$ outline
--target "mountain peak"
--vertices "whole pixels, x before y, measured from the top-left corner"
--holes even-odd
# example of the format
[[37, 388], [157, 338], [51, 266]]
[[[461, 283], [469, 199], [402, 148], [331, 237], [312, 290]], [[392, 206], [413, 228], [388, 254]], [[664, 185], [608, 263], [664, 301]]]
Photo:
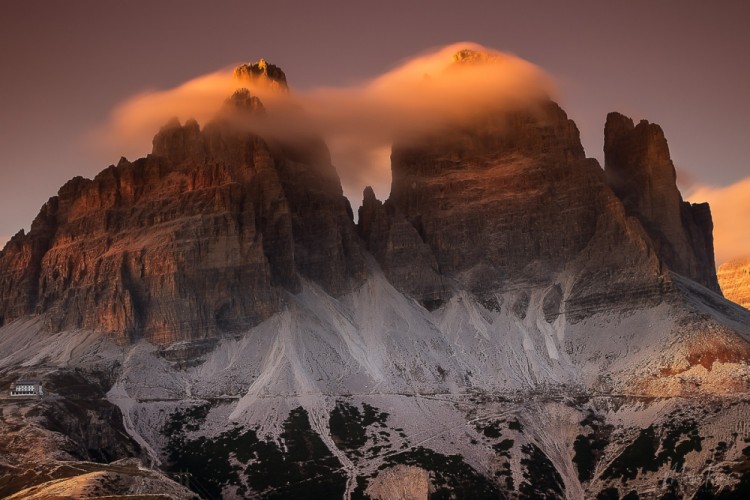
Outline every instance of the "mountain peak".
[[659, 253], [671, 269], [698, 282], [715, 291], [719, 291], [715, 270], [712, 232], [714, 228], [708, 204], [691, 204], [683, 201], [676, 183], [676, 173], [663, 130], [659, 125], [641, 119], [636, 126], [631, 118], [616, 112], [608, 113], [604, 131], [605, 135], [604, 154], [607, 183], [621, 200], [628, 214], [637, 217], [656, 245]]
[[474, 65], [492, 62], [496, 62], [500, 60], [501, 56], [490, 52], [467, 48], [465, 49], [461, 49], [452, 56], [452, 62], [456, 64]]
[[229, 110], [244, 113], [261, 114], [265, 114], [265, 109], [260, 99], [256, 96], [252, 95], [250, 91], [246, 88], [239, 88], [224, 102], [224, 110]]
[[268, 62], [262, 58], [253, 64], [246, 63], [235, 68], [233, 72], [235, 79], [242, 81], [252, 82], [253, 84], [265, 86], [279, 90], [288, 91], [287, 80], [285, 74], [281, 68]]

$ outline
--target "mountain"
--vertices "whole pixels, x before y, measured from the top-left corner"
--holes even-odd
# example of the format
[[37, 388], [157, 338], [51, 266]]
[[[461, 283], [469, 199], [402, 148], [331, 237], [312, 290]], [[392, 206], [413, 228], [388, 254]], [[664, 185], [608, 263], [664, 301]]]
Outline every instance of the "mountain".
[[746, 258], [738, 258], [725, 263], [720, 266], [718, 270], [718, 279], [723, 293], [726, 298], [746, 308], [750, 308], [750, 259]]
[[364, 279], [364, 262], [351, 220], [352, 214], [325, 146], [319, 139], [296, 145], [274, 144], [235, 129], [232, 114], [262, 114], [262, 104], [244, 89], [227, 100], [225, 112], [201, 129], [195, 121], [168, 123], [154, 138], [152, 155], [131, 163], [123, 158], [91, 180], [78, 177], [68, 182], [45, 204], [27, 235], [22, 231], [10, 240], [0, 257], [0, 321], [4, 323], [25, 315], [44, 313], [49, 330], [84, 328], [112, 333], [121, 342], [134, 342], [142, 338], [161, 344], [207, 338], [252, 327], [281, 310], [284, 291], [298, 292], [303, 276], [336, 296], [351, 290]]
[[[391, 196], [384, 206], [397, 223], [402, 216], [429, 248], [440, 275], [455, 281], [457, 287], [471, 292], [491, 308], [499, 308], [494, 294], [500, 290], [551, 286], [550, 305], [556, 315], [564, 299], [569, 314], [587, 316], [597, 309], [620, 306], [658, 296], [666, 286], [662, 264], [655, 254], [642, 251], [653, 244], [639, 226], [629, 219], [607, 185], [596, 161], [585, 158], [576, 126], [555, 103], [548, 101], [540, 110], [488, 117], [477, 127], [441, 131], [416, 143], [398, 144], [393, 148], [393, 182]], [[380, 235], [369, 248], [384, 264], [386, 256], [378, 247], [387, 236]], [[372, 204], [368, 195], [359, 220], [368, 223], [367, 211]], [[596, 286], [605, 274], [615, 291]], [[390, 280], [398, 287], [402, 280], [384, 265]], [[374, 240], [360, 221], [360, 230], [367, 242]], [[564, 280], [570, 280], [563, 295], [561, 286]], [[610, 251], [616, 243], [620, 247], [617, 253]]]
[[618, 113], [609, 113], [605, 127], [605, 171], [609, 185], [622, 201], [628, 214], [638, 218], [656, 246], [660, 256], [674, 271], [692, 279], [712, 290], [720, 293], [716, 275], [713, 245], [713, 226], [710, 209], [707, 203], [692, 204], [683, 201], [676, 184], [676, 173], [662, 129], [658, 125], [642, 120], [636, 127], [631, 119]]
[[[750, 483], [746, 416], [750, 381], [750, 313], [721, 296], [714, 267], [711, 214], [707, 205], [685, 204], [677, 189], [666, 140], [659, 126], [610, 113], [605, 123], [605, 169], [584, 154], [576, 125], [555, 102], [545, 98], [534, 105], [487, 111], [468, 123], [445, 123], [422, 135], [402, 138], [392, 146], [392, 192], [383, 202], [367, 187], [356, 223], [324, 141], [313, 134], [277, 135], [265, 123], [272, 113], [250, 89], [240, 87], [209, 124], [170, 122], [155, 135], [152, 154], [133, 162], [123, 159], [91, 180], [73, 178], [43, 208], [28, 233], [17, 233], [0, 254], [0, 374], [6, 383], [23, 376], [48, 381], [50, 395], [40, 400], [14, 400], [2, 414], [2, 477], [15, 477], [41, 456], [47, 469], [87, 462], [87, 467], [54, 477], [38, 474], [0, 484], [4, 496], [32, 487], [45, 492], [63, 477], [77, 479], [88, 469], [106, 475], [118, 460], [139, 459], [141, 465], [116, 469], [132, 485], [141, 472], [179, 498], [177, 479], [203, 498], [386, 498], [406, 488], [418, 498], [742, 498]], [[260, 85], [286, 96], [289, 92], [284, 71], [263, 61], [236, 69], [237, 87]], [[45, 444], [26, 453], [11, 446], [30, 428]], [[501, 64], [503, 60], [463, 51], [451, 64]], [[81, 431], [64, 444], [77, 452], [60, 455], [62, 437], [71, 427]], [[92, 441], [102, 427], [113, 430], [106, 443]]]

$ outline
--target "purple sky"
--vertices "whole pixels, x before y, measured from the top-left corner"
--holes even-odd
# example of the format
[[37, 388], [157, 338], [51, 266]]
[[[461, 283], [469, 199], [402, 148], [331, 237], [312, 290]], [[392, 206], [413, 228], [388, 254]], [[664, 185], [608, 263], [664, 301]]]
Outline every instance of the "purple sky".
[[254, 61], [262, 57], [286, 70], [292, 90], [352, 84], [385, 72], [404, 59], [435, 47], [466, 40], [515, 54], [544, 68], [557, 81], [562, 105], [579, 126], [588, 156], [601, 157], [605, 113], [616, 110], [663, 125], [677, 166], [697, 183], [718, 186], [731, 184], [750, 175], [747, 134], [750, 129], [750, 30], [746, 29], [750, 13], [747, 1], [585, 1], [387, 2], [324, 1], [308, 2], [81, 1], [71, 2], [9, 1], [3, 1], [0, 23], [0, 242], [29, 224], [42, 204], [72, 175], [92, 176], [120, 157], [93, 152], [85, 138], [104, 124], [115, 105], [141, 91], [170, 88], [194, 77], [242, 61]]

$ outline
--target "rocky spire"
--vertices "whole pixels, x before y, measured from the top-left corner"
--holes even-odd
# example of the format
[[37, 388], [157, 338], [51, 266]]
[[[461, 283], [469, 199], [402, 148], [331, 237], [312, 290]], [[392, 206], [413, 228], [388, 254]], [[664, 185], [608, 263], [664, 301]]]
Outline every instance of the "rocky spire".
[[676, 172], [663, 131], [660, 126], [643, 120], [637, 125], [629, 118], [619, 113], [613, 112], [608, 115], [605, 127], [605, 168], [607, 183], [622, 201], [628, 214], [637, 218], [644, 227], [655, 244], [659, 255], [673, 271], [695, 280], [713, 290], [719, 292], [715, 269], [712, 229], [713, 225], [708, 204], [691, 204], [683, 201], [676, 184]]
[[175, 117], [162, 127], [153, 140], [153, 154], [177, 163], [188, 161], [195, 164], [207, 161], [215, 163], [236, 164], [252, 164], [253, 160], [249, 155], [255, 150], [247, 144], [257, 142], [258, 138], [254, 135], [249, 133], [255, 120], [262, 119], [267, 115], [261, 100], [247, 89], [242, 88], [237, 90], [226, 100], [214, 119], [201, 131], [199, 124], [193, 119], [186, 121], [183, 127]]
[[239, 88], [225, 102], [224, 109], [238, 110], [244, 113], [265, 114], [265, 108], [259, 98], [251, 94], [250, 90], [246, 88]]
[[258, 62], [250, 64], [243, 64], [235, 68], [233, 73], [235, 78], [241, 82], [251, 82], [256, 85], [266, 86], [284, 91], [288, 91], [287, 79], [283, 71], [278, 66], [267, 63], [262, 57]]
[[[622, 200], [629, 212], [639, 214], [652, 225], [660, 226], [662, 232], [672, 233], [681, 229], [671, 223], [679, 218], [679, 205], [682, 200], [676, 185], [676, 172], [671, 160], [667, 142], [661, 127], [643, 120], [636, 127], [631, 119], [621, 114], [612, 112], [607, 117], [604, 134], [605, 168], [609, 185]], [[679, 235], [672, 234], [672, 241]]]
[[461, 49], [452, 56], [452, 62], [455, 64], [483, 64], [489, 62], [496, 62], [502, 60], [502, 56], [483, 51], [472, 49]]

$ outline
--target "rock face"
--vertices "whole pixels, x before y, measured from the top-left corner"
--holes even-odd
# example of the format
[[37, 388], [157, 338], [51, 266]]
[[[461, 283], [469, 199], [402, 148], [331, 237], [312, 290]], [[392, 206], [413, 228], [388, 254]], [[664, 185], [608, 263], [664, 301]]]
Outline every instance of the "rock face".
[[428, 309], [440, 306], [449, 295], [446, 283], [440, 273], [434, 254], [411, 223], [391, 203], [384, 204], [377, 199], [372, 189], [368, 187], [364, 192], [363, 204], [359, 211], [358, 228], [366, 243], [367, 247], [380, 263], [390, 282], [399, 290], [417, 299]]
[[17, 233], [0, 255], [0, 321], [6, 322], [27, 314], [46, 313], [51, 330], [83, 328], [113, 332], [122, 342], [142, 337], [163, 344], [241, 331], [269, 317], [281, 308], [285, 292], [298, 292], [303, 277], [314, 282], [336, 297], [364, 279], [364, 265], [349, 206], [323, 142], [312, 139], [293, 144], [268, 141], [235, 126], [243, 116], [262, 119], [263, 110], [261, 102], [243, 89], [231, 97], [217, 119], [201, 130], [195, 121], [168, 123], [153, 139], [153, 154], [132, 163], [124, 159], [89, 180], [78, 177], [66, 183], [41, 211], [28, 234]]
[[[608, 306], [612, 299], [625, 303], [657, 295], [670, 287], [663, 265], [718, 292], [714, 264], [712, 223], [709, 205], [684, 203], [676, 186], [675, 172], [661, 128], [644, 122], [635, 127], [630, 119], [616, 113], [609, 114], [605, 128], [606, 176], [594, 160], [585, 158], [576, 126], [555, 103], [548, 101], [537, 110], [487, 116], [473, 126], [441, 130], [432, 136], [395, 145], [392, 156], [393, 184], [390, 199], [381, 204], [366, 190], [358, 229], [395, 286], [426, 304], [438, 304], [448, 297], [447, 280], [490, 301], [497, 290], [537, 284], [558, 285], [566, 273], [577, 278], [565, 299], [569, 311], [590, 311]], [[607, 282], [611, 288], [604, 294], [601, 284]]]
[[618, 113], [609, 113], [605, 128], [605, 166], [608, 183], [622, 201], [628, 214], [637, 218], [646, 230], [656, 246], [661, 257], [672, 270], [694, 280], [715, 291], [720, 292], [716, 276], [712, 234], [713, 226], [710, 210], [707, 204], [692, 204], [683, 201], [676, 184], [676, 174], [663, 131], [658, 125], [643, 120], [636, 126], [631, 119]]
[[287, 79], [285, 73], [278, 66], [267, 63], [263, 58], [257, 62], [252, 64], [243, 64], [234, 69], [234, 77], [240, 81], [248, 81], [258, 85], [264, 85], [279, 90], [288, 91]]
[[[418, 297], [446, 298], [440, 281], [432, 276], [443, 276], [461, 288], [470, 290], [491, 307], [497, 290], [535, 285], [556, 285], [568, 272], [578, 276], [566, 299], [569, 311], [588, 311], [605, 306], [614, 297], [627, 303], [629, 297], [641, 299], [666, 287], [658, 258], [652, 250], [652, 243], [638, 223], [627, 217], [619, 200], [610, 190], [596, 161], [585, 157], [576, 126], [555, 103], [548, 101], [537, 110], [487, 116], [474, 126], [444, 130], [431, 137], [394, 146], [392, 157], [392, 189], [390, 199], [381, 206], [369, 192], [360, 213], [359, 229], [370, 249], [382, 264], [392, 282]], [[407, 271], [418, 267], [404, 264], [406, 257], [419, 262], [422, 271], [417, 281]], [[611, 285], [607, 292], [594, 285], [604, 279]], [[396, 234], [401, 245], [391, 243]]]
[[723, 293], [726, 298], [746, 308], [750, 309], [750, 258], [738, 258], [721, 265], [718, 270], [718, 280]]

